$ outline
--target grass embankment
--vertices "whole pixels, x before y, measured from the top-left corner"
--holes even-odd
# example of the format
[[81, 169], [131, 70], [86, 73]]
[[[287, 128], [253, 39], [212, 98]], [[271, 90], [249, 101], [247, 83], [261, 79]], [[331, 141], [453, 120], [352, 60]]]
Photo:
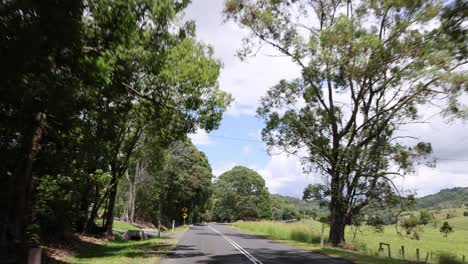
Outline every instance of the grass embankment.
[[121, 234], [122, 233], [114, 232], [116, 239], [111, 241], [104, 241], [100, 243], [83, 242], [82, 244], [70, 261], [72, 264], [103, 264], [124, 263], [128, 264], [132, 263], [136, 264], [143, 263], [157, 263], [161, 256], [168, 253], [176, 245], [176, 240], [172, 238], [156, 238], [140, 241], [125, 241], [120, 238]]
[[[158, 263], [162, 256], [168, 253], [175, 247], [176, 239], [166, 237], [156, 238], [140, 241], [126, 241], [121, 239], [122, 233], [114, 231], [115, 240], [109, 241], [83, 241], [77, 251], [71, 259], [70, 262], [74, 264], [83, 264], [87, 263], [96, 264], [115, 264], [119, 263], [132, 264], [130, 263], [139, 264], [151, 263], [153, 264]], [[138, 230], [141, 229], [128, 223], [120, 221], [114, 221], [113, 227], [120, 230]], [[181, 233], [186, 232], [189, 228], [189, 226], [180, 226], [174, 229], [174, 233]], [[166, 233], [172, 233], [171, 230]]]
[[168, 230], [164, 232], [169, 233], [183, 233], [187, 231], [190, 227], [190, 225], [185, 225], [181, 226], [175, 227], [174, 232], [172, 232], [172, 229], [168, 229]]
[[[399, 251], [402, 245], [405, 247], [405, 259], [410, 260], [416, 260], [416, 248], [420, 249], [420, 259], [425, 260], [427, 253], [432, 251], [433, 255], [432, 262], [437, 262], [437, 256], [447, 254], [456, 255], [460, 263], [464, 254], [468, 260], [468, 217], [462, 217], [462, 210], [455, 210], [455, 218], [446, 220], [454, 228], [454, 233], [449, 234], [445, 239], [439, 231], [440, 226], [444, 220], [441, 219], [436, 229], [431, 223], [422, 227], [423, 230], [419, 234], [421, 239], [417, 240], [404, 236], [402, 237], [397, 234], [394, 225], [385, 227], [383, 233], [376, 233], [370, 228], [365, 226], [361, 227], [361, 232], [357, 232], [355, 239], [353, 241], [353, 234], [350, 228], [347, 228], [346, 237], [350, 248], [354, 249], [355, 251], [326, 247], [322, 249], [319, 247], [320, 239], [321, 224], [314, 221], [310, 221], [290, 223], [283, 223], [267, 221], [253, 222], [239, 222], [234, 226], [239, 230], [273, 239], [282, 241], [293, 245], [323, 253], [329, 255], [349, 259], [359, 263], [393, 263], [400, 263], [396, 260], [391, 260], [385, 257], [379, 257], [378, 247], [380, 242], [387, 243], [391, 245], [392, 258], [400, 258]], [[437, 218], [441, 218], [446, 215], [445, 211], [435, 212]], [[328, 228], [325, 228], [325, 241], [327, 238]], [[385, 256], [387, 252], [385, 249]]]

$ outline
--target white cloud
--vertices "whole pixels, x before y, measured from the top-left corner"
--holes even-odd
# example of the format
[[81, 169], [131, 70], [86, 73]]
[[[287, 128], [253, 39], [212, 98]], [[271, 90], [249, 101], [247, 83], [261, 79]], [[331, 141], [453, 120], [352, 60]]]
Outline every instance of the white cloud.
[[[250, 58], [245, 62], [241, 62], [235, 55], [237, 50], [241, 47], [241, 40], [248, 33], [231, 22], [223, 23], [222, 10], [224, 1], [218, 0], [205, 0], [201, 1], [193, 1], [186, 12], [186, 18], [195, 20], [197, 25], [197, 38], [214, 47], [216, 57], [222, 60], [224, 64], [220, 77], [220, 85], [222, 89], [231, 93], [236, 100], [227, 111], [228, 115], [239, 117], [246, 115], [250, 116], [254, 115], [260, 98], [264, 95], [269, 88], [276, 84], [282, 79], [291, 79], [299, 76], [300, 70], [289, 58], [266, 56], [274, 53], [272, 48], [267, 48], [261, 51], [256, 57]], [[435, 192], [442, 188], [454, 186], [468, 186], [468, 162], [464, 161], [455, 162], [446, 159], [468, 160], [468, 146], [467, 125], [460, 122], [448, 124], [441, 118], [430, 118], [430, 123], [407, 126], [398, 135], [418, 136], [419, 140], [433, 143], [434, 156], [440, 159], [436, 168], [419, 167], [415, 175], [410, 175], [400, 182], [407, 189], [416, 190], [421, 195]], [[303, 175], [302, 167], [298, 159], [281, 154], [271, 157], [266, 166], [252, 166], [264, 177], [271, 192], [300, 197], [304, 188], [307, 184], [320, 181], [322, 177], [315, 175]], [[218, 176], [238, 164], [234, 162], [226, 162], [213, 167], [213, 173]], [[191, 136], [195, 144], [200, 145], [212, 143], [207, 134], [201, 132]], [[253, 139], [258, 139], [259, 131], [251, 132], [246, 136]], [[428, 116], [432, 116], [433, 111], [424, 111]], [[418, 141], [406, 141], [411, 144]]]
[[267, 187], [271, 193], [276, 193], [284, 195], [292, 196], [301, 198], [304, 189], [308, 184], [321, 182], [321, 177], [317, 175], [307, 175], [303, 173], [302, 166], [298, 158], [284, 154], [273, 155], [266, 166], [258, 171], [261, 176], [265, 179]]
[[213, 142], [209, 137], [208, 133], [205, 131], [199, 128], [195, 134], [189, 134], [188, 136], [192, 141], [193, 144], [197, 146], [206, 145], [212, 144]]
[[[422, 165], [417, 167], [415, 173], [407, 175], [403, 178], [397, 178], [395, 181], [399, 190], [415, 191], [419, 197], [437, 192], [442, 189], [456, 187], [468, 187], [468, 145], [467, 124], [459, 120], [458, 121], [448, 122], [443, 117], [437, 116], [432, 118], [430, 123], [416, 124], [407, 126], [398, 134], [417, 137], [417, 140], [412, 139], [404, 142], [408, 144], [414, 144], [420, 141], [431, 142], [433, 147], [433, 156], [438, 159], [436, 168], [432, 168]], [[310, 183], [315, 183], [322, 182], [323, 177], [319, 175], [307, 175], [303, 173], [301, 162], [295, 157], [281, 154], [272, 156], [266, 166], [259, 168], [257, 166], [258, 171], [264, 178], [269, 189], [273, 193], [301, 197], [303, 189]], [[432, 116], [432, 112], [426, 109], [428, 117]]]
[[219, 81], [221, 89], [230, 92], [236, 100], [228, 110], [227, 114], [237, 117], [244, 115], [253, 116], [258, 106], [258, 102], [261, 97], [265, 95], [267, 90], [278, 83], [282, 79], [291, 79], [299, 76], [301, 70], [289, 58], [269, 56], [266, 55], [277, 54], [274, 48], [264, 46], [257, 56], [249, 58], [243, 62], [236, 57], [236, 52], [242, 47], [242, 38], [248, 36], [248, 32], [240, 28], [233, 22], [223, 22], [222, 11], [224, 1], [218, 0], [206, 0], [202, 1], [193, 1], [186, 12], [186, 18], [195, 20], [197, 25], [197, 38], [213, 46], [215, 51], [215, 56], [220, 59], [224, 63], [224, 67], [221, 72]]
[[458, 168], [468, 168], [468, 161], [452, 161], [450, 162], [446, 162], [435, 168], [423, 167], [418, 168], [415, 174], [406, 176], [404, 179], [399, 180], [400, 187], [412, 191], [416, 191], [418, 197], [438, 192], [440, 190], [445, 188], [462, 187], [468, 187], [468, 175], [466, 169], [459, 170]]
[[218, 164], [212, 168], [213, 175], [216, 177], [218, 177], [225, 172], [232, 169], [234, 167], [238, 165], [237, 163], [233, 162], [223, 162], [225, 163]]

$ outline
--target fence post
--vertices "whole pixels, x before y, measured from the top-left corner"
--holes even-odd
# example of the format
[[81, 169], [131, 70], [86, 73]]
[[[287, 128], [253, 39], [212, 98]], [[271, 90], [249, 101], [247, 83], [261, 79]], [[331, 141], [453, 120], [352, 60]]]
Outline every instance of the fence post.
[[174, 232], [175, 226], [175, 220], [173, 220], [172, 223], [172, 232]]
[[405, 259], [405, 249], [403, 245], [401, 247], [401, 251], [402, 259]]
[[416, 255], [417, 261], [420, 261], [420, 255], [419, 248], [416, 248]]
[[428, 263], [430, 254], [428, 251], [426, 257], [425, 262]]
[[464, 264], [465, 260], [465, 255], [463, 255], [462, 257], [462, 261]]
[[390, 243], [388, 246], [388, 257], [391, 258], [391, 254]]

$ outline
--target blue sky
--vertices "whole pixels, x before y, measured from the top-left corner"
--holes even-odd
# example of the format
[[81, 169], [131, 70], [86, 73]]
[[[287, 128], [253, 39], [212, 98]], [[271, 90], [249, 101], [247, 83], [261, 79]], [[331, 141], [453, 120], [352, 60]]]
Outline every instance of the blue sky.
[[260, 141], [260, 132], [263, 126], [262, 122], [253, 116], [239, 116], [225, 115], [223, 120], [219, 129], [209, 134], [210, 141], [205, 144], [198, 142], [198, 148], [207, 154], [213, 167], [218, 168], [228, 167], [233, 164], [251, 167], [265, 167], [269, 160], [264, 144]]
[[[260, 139], [260, 132], [263, 127], [263, 122], [254, 116], [259, 100], [269, 88], [276, 84], [282, 79], [293, 79], [300, 75], [300, 69], [287, 58], [279, 56], [273, 47], [264, 46], [257, 55], [241, 62], [235, 55], [241, 44], [243, 38], [248, 36], [248, 32], [231, 22], [223, 22], [222, 11], [224, 0], [194, 0], [185, 13], [183, 20], [194, 20], [197, 26], [197, 38], [214, 48], [216, 57], [222, 61], [224, 66], [219, 79], [220, 88], [232, 94], [235, 100], [226, 113], [219, 129], [208, 134], [202, 130], [190, 136], [195, 145], [202, 151], [206, 153], [212, 166], [214, 175], [218, 176], [236, 165], [242, 165], [256, 170], [265, 180], [270, 192], [299, 197], [307, 184], [321, 181], [322, 177], [316, 174], [308, 175], [304, 174], [299, 160], [284, 154], [269, 156], [266, 152], [265, 146]], [[441, 117], [433, 117], [435, 109], [426, 109], [422, 111], [430, 118], [430, 122], [406, 127], [400, 133], [417, 137], [421, 140], [433, 143], [434, 155], [440, 159], [436, 168], [418, 167], [414, 173], [398, 180], [397, 184], [420, 195], [430, 194], [445, 188], [460, 186], [468, 186], [468, 147], [467, 124], [460, 121], [449, 123]]]

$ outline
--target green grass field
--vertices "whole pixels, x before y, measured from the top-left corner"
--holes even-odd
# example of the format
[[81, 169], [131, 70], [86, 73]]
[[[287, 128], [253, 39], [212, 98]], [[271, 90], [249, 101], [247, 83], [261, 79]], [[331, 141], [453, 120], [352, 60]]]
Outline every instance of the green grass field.
[[171, 238], [156, 238], [140, 241], [126, 241], [119, 239], [120, 233], [114, 232], [117, 239], [113, 241], [107, 241], [102, 244], [88, 243], [83, 244], [72, 258], [70, 262], [73, 264], [118, 264], [122, 263], [127, 264], [134, 264], [157, 263], [161, 256], [168, 253], [176, 244], [176, 240]]
[[[437, 256], [447, 254], [456, 255], [460, 262], [464, 254], [468, 260], [468, 217], [463, 217], [463, 210], [459, 209], [455, 211], [456, 217], [447, 220], [455, 231], [447, 236], [445, 239], [439, 231], [440, 226], [444, 220], [440, 220], [438, 227], [436, 228], [431, 224], [422, 227], [419, 241], [405, 236], [399, 236], [396, 232], [394, 225], [385, 227], [383, 233], [376, 233], [371, 228], [364, 226], [361, 229], [362, 233], [358, 231], [354, 240], [352, 231], [348, 226], [346, 236], [348, 247], [353, 249], [368, 256], [375, 256], [379, 255], [378, 248], [380, 242], [387, 243], [391, 245], [392, 258], [400, 258], [399, 251], [402, 245], [405, 247], [405, 259], [410, 260], [416, 260], [416, 248], [420, 249], [420, 259], [424, 260], [428, 252], [432, 252], [433, 257], [432, 262], [437, 262]], [[273, 239], [280, 240], [313, 250], [319, 250], [321, 223], [309, 220], [305, 222], [301, 221], [293, 223], [284, 223], [267, 221], [253, 222], [240, 222], [236, 223], [235, 228], [246, 232], [263, 236]], [[351, 252], [332, 248], [320, 249], [324, 253], [351, 259], [345, 254], [356, 254]], [[368, 263], [379, 262], [379, 259], [373, 260], [363, 260], [364, 256], [357, 255], [355, 261], [358, 263]], [[447, 212], [443, 210], [438, 212], [434, 212], [437, 218], [443, 218]], [[327, 239], [328, 227], [325, 230], [325, 239]], [[384, 263], [390, 263], [387, 258]], [[387, 251], [383, 253], [386, 255]]]

